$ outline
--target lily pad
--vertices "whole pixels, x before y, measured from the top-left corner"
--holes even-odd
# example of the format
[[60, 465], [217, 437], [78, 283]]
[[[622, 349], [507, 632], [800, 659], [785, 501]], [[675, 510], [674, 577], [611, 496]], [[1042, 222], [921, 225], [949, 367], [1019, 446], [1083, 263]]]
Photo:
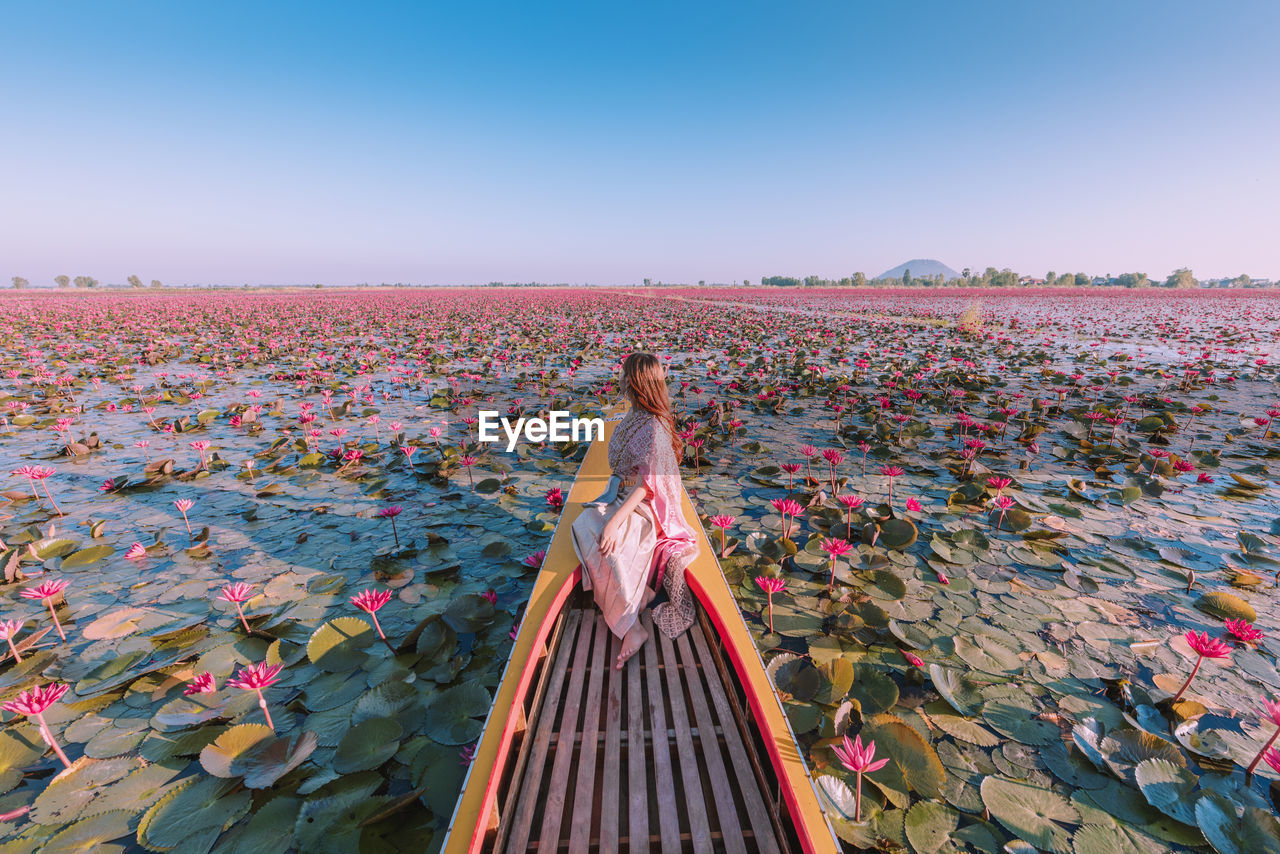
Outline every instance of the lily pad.
[[1070, 802], [1052, 790], [1024, 782], [992, 775], [985, 778], [980, 786], [982, 802], [996, 820], [1017, 837], [1043, 850], [1060, 854], [1071, 854], [1071, 833], [1068, 829], [1079, 822], [1079, 815]]

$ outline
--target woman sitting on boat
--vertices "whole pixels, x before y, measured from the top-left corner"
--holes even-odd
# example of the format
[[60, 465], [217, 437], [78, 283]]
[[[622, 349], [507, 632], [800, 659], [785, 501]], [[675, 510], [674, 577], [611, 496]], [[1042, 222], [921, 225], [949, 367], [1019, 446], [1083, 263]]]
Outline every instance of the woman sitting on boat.
[[591, 592], [611, 631], [623, 641], [615, 666], [620, 669], [643, 645], [649, 636], [639, 618], [662, 584], [669, 600], [653, 608], [653, 621], [664, 634], [674, 638], [689, 628], [695, 618], [693, 598], [685, 584], [684, 571], [698, 552], [695, 537], [683, 515], [678, 463], [682, 452], [667, 391], [665, 369], [652, 353], [633, 353], [623, 361], [621, 387], [631, 407], [614, 431], [609, 444], [609, 461], [618, 490], [612, 500], [588, 504], [572, 525], [573, 545], [583, 569], [582, 584]]

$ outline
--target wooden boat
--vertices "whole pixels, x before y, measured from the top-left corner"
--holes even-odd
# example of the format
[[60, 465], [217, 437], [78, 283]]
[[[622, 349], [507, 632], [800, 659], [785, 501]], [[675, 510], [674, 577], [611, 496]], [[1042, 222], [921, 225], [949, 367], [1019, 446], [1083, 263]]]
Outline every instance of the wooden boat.
[[538, 577], [443, 843], [444, 854], [502, 851], [579, 852], [839, 852], [841, 847], [825, 818], [794, 735], [687, 493], [683, 499], [685, 517], [700, 538], [700, 554], [685, 575], [701, 607], [698, 624], [673, 642], [647, 622], [651, 638], [621, 672], [612, 666], [620, 646], [579, 584], [581, 570], [572, 546], [570, 526], [585, 503], [599, 497], [610, 483], [606, 443], [622, 413], [615, 410], [607, 419], [605, 437], [591, 445], [570, 491]]

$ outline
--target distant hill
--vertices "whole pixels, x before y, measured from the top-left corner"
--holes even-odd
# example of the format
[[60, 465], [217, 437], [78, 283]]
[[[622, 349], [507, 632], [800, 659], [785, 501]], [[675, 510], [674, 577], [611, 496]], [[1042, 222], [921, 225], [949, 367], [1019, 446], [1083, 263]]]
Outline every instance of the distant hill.
[[960, 274], [941, 262], [933, 259], [913, 259], [881, 273], [876, 279], [901, 279], [904, 272], [909, 270], [910, 274], [913, 279], [941, 274], [944, 279], [960, 278]]

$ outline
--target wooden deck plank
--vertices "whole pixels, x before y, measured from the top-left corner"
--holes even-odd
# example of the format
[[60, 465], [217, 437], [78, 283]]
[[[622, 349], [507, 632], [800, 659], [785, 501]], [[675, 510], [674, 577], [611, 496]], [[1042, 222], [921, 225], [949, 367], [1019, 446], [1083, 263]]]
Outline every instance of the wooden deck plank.
[[[505, 848], [510, 851], [525, 851], [528, 847], [537, 800], [537, 782], [541, 779], [551, 738], [557, 724], [557, 711], [564, 677], [581, 621], [581, 612], [576, 610], [568, 613], [558, 649], [552, 667], [543, 707], [538, 713], [537, 728], [523, 780], [514, 781], [513, 785], [519, 786], [521, 791], [507, 836]], [[535, 781], [532, 792], [526, 781]]]
[[[633, 657], [637, 663], [633, 666], [629, 661], [624, 669], [627, 685], [627, 703], [628, 827], [629, 849], [630, 854], [649, 851], [649, 808], [647, 800], [648, 771], [644, 747], [645, 707], [642, 681], [641, 654]], [[621, 649], [620, 643], [615, 645], [618, 653]]]
[[643, 618], [644, 624], [650, 635], [650, 641], [645, 642], [641, 653], [628, 662], [627, 667], [639, 669], [639, 660], [643, 655], [643, 668], [646, 682], [653, 756], [653, 768], [652, 779], [656, 781], [657, 817], [663, 854], [678, 854], [681, 850], [679, 815], [672, 771], [668, 740], [661, 735], [667, 731], [664, 693], [659, 655], [653, 637], [658, 631], [647, 614]]
[[728, 686], [724, 684], [721, 669], [711, 651], [706, 632], [706, 622], [701, 620], [690, 632], [694, 649], [701, 662], [712, 705], [724, 736], [725, 745], [733, 766], [733, 778], [739, 782], [737, 788], [743, 797], [755, 839], [755, 850], [767, 854], [780, 854], [780, 829], [777, 825], [772, 805], [768, 803], [757, 768], [758, 760], [754, 755], [754, 748], [746, 742], [727, 694]]
[[515, 754], [510, 780], [516, 785], [508, 785], [499, 810], [499, 804], [494, 804], [494, 817], [498, 819], [498, 833], [493, 843], [496, 849], [502, 842], [501, 835], [505, 829], [503, 818], [514, 813], [520, 790], [519, 782], [523, 779], [531, 753], [529, 739], [534, 738], [540, 710], [544, 706], [543, 699], [551, 687], [550, 670], [554, 665], [553, 651], [559, 649], [559, 640], [565, 634], [568, 617], [567, 611], [562, 611], [537, 658], [542, 662], [536, 683], [532, 686], [527, 715], [524, 702], [519, 703], [516, 708], [520, 719], [516, 734], [519, 747]]
[[601, 799], [599, 843], [599, 850], [603, 852], [615, 852], [619, 850], [619, 822], [621, 814], [620, 789], [622, 771], [621, 760], [621, 731], [623, 723], [622, 688], [624, 674], [612, 666], [621, 649], [621, 641], [610, 632], [609, 644], [605, 659], [607, 682], [605, 705], [604, 776]]
[[[731, 779], [726, 772], [722, 750], [702, 683], [703, 678], [719, 680], [719, 673], [701, 669], [689, 643], [688, 633], [702, 633], [701, 625], [695, 623], [688, 632], [676, 639], [675, 646], [683, 665], [684, 682], [688, 685], [690, 702], [698, 733], [699, 754], [705, 763], [715, 802], [714, 810], [722, 837], [722, 850], [735, 854], [746, 854], [747, 850], [740, 823]], [[755, 781], [751, 778], [738, 781], [738, 786], [748, 785]]]
[[[569, 678], [569, 684], [561, 710], [554, 761], [549, 777], [544, 777], [542, 790], [543, 820], [538, 846], [539, 851], [558, 851], [559, 836], [566, 800], [569, 776], [574, 755], [574, 745], [583, 697], [583, 681], [589, 667], [588, 660], [595, 623], [588, 611], [582, 617]], [[535, 790], [531, 795], [536, 798], [540, 794]]]
[[[655, 627], [651, 631], [650, 641], [656, 639], [661, 650], [669, 696], [676, 751], [680, 767], [692, 845], [697, 854], [710, 853], [713, 849], [699, 766], [699, 757], [695, 750], [690, 729], [691, 725], [686, 707], [680, 667], [671, 640]], [[658, 740], [655, 736], [655, 749]]]
[[[577, 758], [577, 777], [572, 806], [569, 845], [569, 854], [586, 854], [590, 846], [597, 776], [596, 762], [600, 725], [602, 684], [606, 671], [611, 669], [606, 658], [608, 643], [612, 635], [602, 613], [595, 612], [595, 636], [591, 656], [587, 663], [589, 676], [584, 705], [584, 713], [579, 754]], [[605, 777], [613, 776], [606, 766]]]

